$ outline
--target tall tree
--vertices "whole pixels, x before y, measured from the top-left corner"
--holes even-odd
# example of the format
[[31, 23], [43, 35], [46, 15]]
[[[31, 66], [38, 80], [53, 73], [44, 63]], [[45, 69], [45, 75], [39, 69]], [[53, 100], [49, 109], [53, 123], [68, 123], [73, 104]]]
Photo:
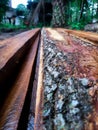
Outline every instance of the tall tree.
[[16, 9], [16, 12], [18, 16], [20, 15], [24, 15], [27, 10], [25, 6], [26, 5], [20, 4], [19, 4]]
[[53, 27], [64, 27], [65, 25], [65, 5], [64, 0], [53, 0], [52, 2], [53, 8], [52, 21], [51, 23]]
[[[44, 11], [44, 0], [34, 0], [33, 2], [29, 0], [28, 2], [29, 4], [30, 12], [28, 20], [29, 22], [29, 26], [33, 24], [33, 25], [37, 25], [39, 21], [39, 16], [41, 8], [43, 8], [43, 13]], [[32, 8], [32, 3], [35, 2], [37, 3], [37, 5], [35, 9]], [[43, 22], [45, 23], [44, 13], [43, 16]]]
[[98, 19], [98, 3], [97, 1], [97, 4], [96, 15]]
[[6, 11], [7, 11], [8, 7], [8, 4], [9, 0], [0, 0], [0, 23], [2, 21], [3, 17], [4, 16]]
[[83, 17], [84, 8], [88, 9], [88, 0], [80, 0], [79, 2], [80, 14], [78, 18], [78, 22], [80, 22], [80, 21]]

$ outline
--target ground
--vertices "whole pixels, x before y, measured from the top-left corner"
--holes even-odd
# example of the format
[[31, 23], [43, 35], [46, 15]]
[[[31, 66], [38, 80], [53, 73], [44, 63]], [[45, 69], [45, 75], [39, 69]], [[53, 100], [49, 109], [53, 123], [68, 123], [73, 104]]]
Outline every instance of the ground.
[[21, 33], [25, 31], [27, 31], [27, 29], [21, 29], [19, 30], [11, 30], [7, 31], [9, 30], [4, 30], [0, 31], [0, 41], [5, 40], [3, 39], [9, 38], [17, 34]]

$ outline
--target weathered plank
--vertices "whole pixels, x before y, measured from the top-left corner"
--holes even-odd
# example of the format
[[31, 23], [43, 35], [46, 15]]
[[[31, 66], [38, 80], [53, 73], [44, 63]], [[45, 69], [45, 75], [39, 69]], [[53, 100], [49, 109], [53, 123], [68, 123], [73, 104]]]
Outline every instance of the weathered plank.
[[41, 40], [40, 55], [40, 59], [39, 63], [40, 63], [39, 67], [38, 80], [37, 86], [36, 99], [35, 114], [34, 129], [34, 130], [38, 130], [38, 129], [42, 130], [43, 126], [42, 111], [43, 113], [43, 32], [41, 35]]
[[[0, 112], [0, 130], [8, 130], [8, 129], [12, 130], [16, 130], [18, 126], [19, 121], [23, 107], [25, 100], [26, 95], [28, 90], [30, 80], [32, 71], [32, 67], [33, 67], [37, 51], [38, 44], [39, 38], [38, 34], [37, 37], [37, 38], [31, 41], [32, 46], [31, 47], [29, 51], [29, 53], [26, 57], [21, 67], [21, 69], [18, 75], [17, 74], [17, 79], [16, 79], [12, 88], [12, 89], [8, 95], [8, 98], [7, 98], [1, 111]], [[32, 35], [39, 31], [39, 29], [38, 29], [34, 31], [30, 31], [29, 35], [28, 33], [27, 33], [30, 39]], [[14, 52], [15, 54], [15, 50], [17, 51], [17, 46], [19, 47], [19, 44], [13, 49], [15, 49], [14, 51], [12, 48], [12, 55], [9, 56], [6, 61], [13, 55]], [[21, 44], [24, 45], [24, 44], [27, 40], [25, 37]], [[19, 42], [19, 40], [17, 40], [16, 45], [18, 41]], [[23, 36], [25, 36], [24, 34]]]
[[40, 44], [39, 44], [37, 56], [36, 61], [35, 69], [35, 73], [33, 83], [33, 87], [31, 93], [32, 97], [31, 95], [30, 105], [30, 109], [29, 113], [28, 122], [27, 129], [34, 129], [34, 125], [35, 113], [36, 99], [36, 93], [37, 95], [36, 90], [37, 92], [38, 78], [39, 69], [40, 61]]
[[31, 45], [32, 41], [34, 40], [36, 36], [39, 32], [39, 29], [35, 29], [33, 30], [27, 31], [23, 33], [17, 35], [13, 37], [6, 40], [0, 42], [0, 84], [3, 84], [1, 83], [7, 79], [5, 78], [8, 78], [11, 73], [15, 68], [19, 62], [20, 60], [28, 50]]
[[73, 30], [65, 29], [64, 28], [65, 32], [67, 32], [76, 36], [78, 36], [86, 39], [97, 43], [98, 45], [98, 34], [96, 33], [91, 32], [79, 31]]

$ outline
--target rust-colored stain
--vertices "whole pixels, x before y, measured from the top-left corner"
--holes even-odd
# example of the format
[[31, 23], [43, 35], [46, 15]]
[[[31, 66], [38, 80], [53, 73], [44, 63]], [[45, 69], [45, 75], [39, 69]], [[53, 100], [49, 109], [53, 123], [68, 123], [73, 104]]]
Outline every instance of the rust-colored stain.
[[98, 48], [95, 43], [95, 45], [93, 45], [89, 43], [83, 43], [83, 41], [74, 38], [69, 35], [68, 34], [68, 33], [65, 34], [63, 30], [61, 35], [61, 30], [57, 29], [57, 33], [63, 37], [62, 40], [57, 40], [52, 33], [52, 28], [51, 31], [48, 29], [47, 28], [47, 32], [50, 38], [53, 40], [55, 39], [57, 47], [63, 52], [67, 55], [73, 54], [70, 57], [71, 62], [74, 64], [74, 68], [75, 72], [74, 70], [73, 74], [71, 70], [70, 65], [67, 64], [68, 69], [66, 70], [70, 70], [71, 75], [75, 75], [77, 77], [84, 77], [84, 76], [89, 78], [90, 79], [94, 79], [94, 80], [98, 79]]
[[93, 48], [95, 47], [93, 45], [89, 46], [90, 45], [86, 46], [81, 44], [82, 43], [77, 41], [79, 40], [75, 41], [73, 41], [75, 40], [71, 38], [73, 37], [66, 36], [67, 42], [67, 44], [65, 43], [66, 44], [62, 43], [63, 42], [57, 44], [58, 48], [62, 50], [65, 54], [66, 52], [66, 56], [69, 53], [73, 54], [72, 55], [71, 59], [73, 64], [75, 63], [74, 68], [75, 66], [74, 70], [76, 67], [76, 71], [74, 71], [74, 73], [76, 77], [80, 77], [85, 75], [91, 79], [93, 78], [94, 79], [98, 79], [98, 70], [97, 72], [98, 64], [98, 47]]
[[[95, 83], [89, 90], [89, 94], [92, 96], [93, 104], [93, 108], [94, 108], [92, 113], [90, 114], [89, 114], [86, 125], [85, 126], [84, 130], [98, 130], [98, 46], [96, 43], [98, 40], [98, 34], [88, 33], [86, 34], [85, 32], [77, 31], [79, 32], [75, 31], [75, 32], [73, 31], [74, 36], [72, 36], [69, 34], [73, 32], [67, 30], [67, 31], [63, 29], [45, 29], [46, 33], [48, 34], [48, 38], [55, 42], [56, 45], [59, 50], [65, 54], [68, 58], [68, 63], [67, 61], [63, 63], [57, 63], [65, 66], [66, 71], [68, 72], [69, 76], [73, 76], [77, 78], [82, 78], [84, 77], [89, 79], [89, 86], [92, 86], [92, 80], [94, 84]], [[87, 41], [89, 40], [91, 40], [92, 37], [93, 44]], [[77, 33], [80, 38], [80, 39], [75, 37], [75, 36]], [[88, 39], [86, 42], [86, 40], [81, 39], [81, 37], [84, 38]], [[59, 38], [60, 36], [60, 40]]]

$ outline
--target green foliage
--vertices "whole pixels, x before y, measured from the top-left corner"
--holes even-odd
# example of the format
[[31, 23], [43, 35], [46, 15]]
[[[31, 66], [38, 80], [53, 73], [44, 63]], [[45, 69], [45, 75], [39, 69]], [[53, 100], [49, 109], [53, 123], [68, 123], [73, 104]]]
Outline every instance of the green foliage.
[[27, 7], [26, 9], [25, 5], [21, 4], [19, 4], [16, 9], [16, 12], [18, 16], [21, 15], [25, 15], [27, 11]]
[[[95, 18], [98, 19], [98, 0], [65, 0], [67, 1], [62, 0], [64, 1], [65, 13], [65, 22], [68, 27], [69, 25], [69, 28], [74, 29], [83, 29], [86, 24], [91, 23], [93, 22], [91, 21]], [[63, 10], [57, 6], [55, 6], [53, 7], [55, 11], [54, 10], [54, 14], [58, 14], [56, 15], [55, 15], [57, 19], [56, 19], [55, 23], [56, 22], [58, 23], [61, 19], [59, 21], [59, 15], [62, 15], [62, 13], [60, 13], [60, 10]], [[61, 1], [53, 0], [44, 0], [44, 2], [52, 2], [52, 6], [54, 2], [59, 2]], [[28, 4], [30, 1], [31, 3], [34, 2], [40, 2], [40, 0], [28, 0]], [[33, 26], [34, 28], [37, 27], [42, 27], [43, 25], [43, 23], [39, 23], [37, 26]], [[29, 5], [31, 5], [30, 3]]]
[[65, 12], [67, 20], [66, 18], [66, 21], [67, 25], [72, 29], [83, 29], [86, 24], [92, 23], [92, 22], [95, 17], [98, 21], [97, 9], [98, 11], [98, 4], [97, 0], [70, 0], [72, 1], [68, 1], [68, 3], [66, 5], [66, 12]]
[[38, 23], [38, 25], [34, 26], [33, 25], [29, 27], [25, 25], [21, 24], [22, 25], [18, 25], [6, 24], [0, 24], [0, 30], [5, 29], [12, 29], [16, 30], [20, 29], [18, 30], [23, 29], [27, 29], [38, 28], [42, 28], [43, 27], [43, 23]]
[[8, 28], [6, 29], [12, 29], [16, 30], [21, 29], [26, 29], [28, 27], [24, 25], [19, 25], [15, 26], [17, 25], [7, 24], [0, 24], [0, 30]]
[[2, 21], [3, 17], [4, 16], [6, 11], [7, 11], [8, 7], [8, 4], [9, 0], [0, 0], [0, 23]]
[[69, 23], [69, 25], [70, 29], [74, 29], [79, 30], [83, 29], [85, 24], [82, 22], [78, 22], [76, 23]]
[[[35, 2], [39, 2], [41, 0], [28, 0], [28, 2], [33, 2], [31, 1]], [[44, 2], [52, 2], [52, 0], [44, 0]]]
[[[65, 19], [65, 22], [68, 27], [69, 25], [69, 28], [74, 29], [83, 29], [86, 24], [91, 23], [92, 23], [92, 22], [94, 18], [98, 20], [98, 0], [65, 0], [67, 1], [62, 0], [64, 1], [65, 17], [64, 15]], [[1, 22], [3, 17], [5, 13], [8, 8], [8, 1], [10, 0], [0, 0], [0, 22]], [[28, 11], [26, 7], [22, 4], [19, 4], [16, 9], [17, 13], [17, 15], [22, 15], [26, 17], [30, 11]], [[62, 15], [62, 13], [60, 13], [61, 7], [59, 8], [56, 6], [52, 7], [55, 9], [55, 13], [57, 18], [55, 22], [59, 23], [58, 22], [62, 19], [59, 20], [59, 15], [63, 16]], [[38, 23], [37, 26], [31, 26], [31, 28], [40, 27], [40, 29], [43, 25], [44, 27], [44, 23]], [[44, 2], [51, 2], [53, 6], [53, 2], [59, 2], [55, 0], [44, 0]], [[40, 0], [28, 0], [28, 3], [36, 2], [40, 2]], [[10, 28], [8, 27], [15, 28], [13, 27], [17, 28], [16, 26], [10, 25], [3, 25], [8, 28]]]

